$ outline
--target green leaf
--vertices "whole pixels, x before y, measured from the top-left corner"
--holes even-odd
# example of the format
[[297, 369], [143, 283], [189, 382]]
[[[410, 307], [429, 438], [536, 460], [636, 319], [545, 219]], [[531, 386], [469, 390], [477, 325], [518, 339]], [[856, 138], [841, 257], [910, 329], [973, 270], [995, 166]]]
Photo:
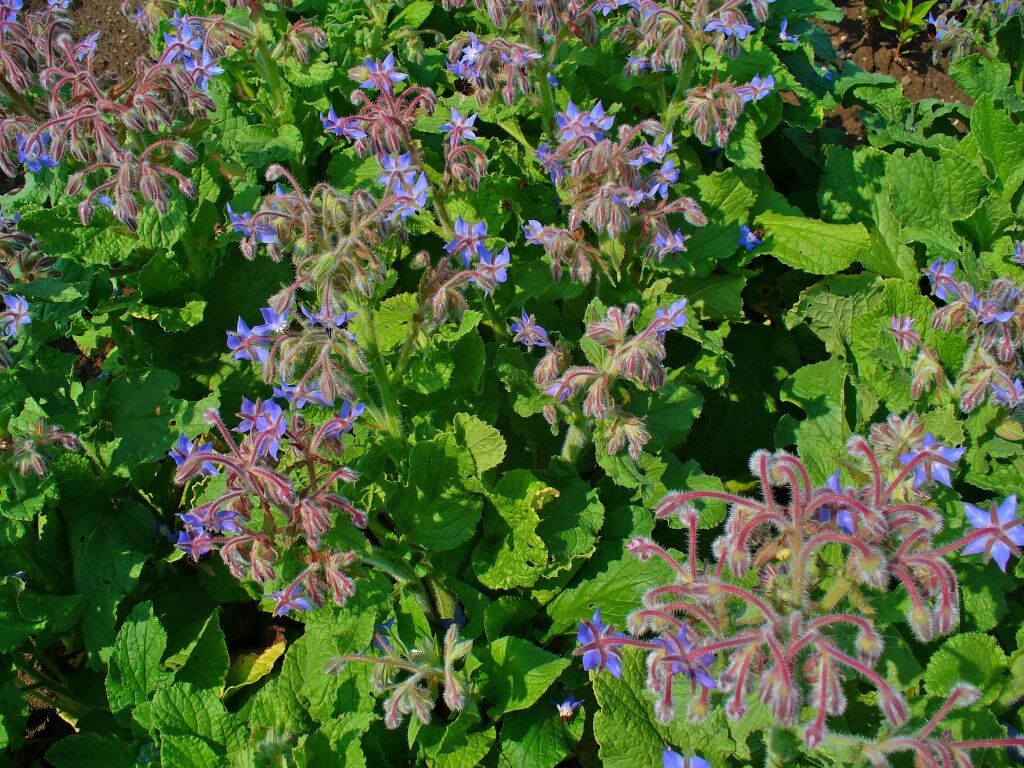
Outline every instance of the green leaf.
[[652, 437], [662, 448], [673, 448], [685, 440], [691, 427], [701, 412], [704, 399], [698, 390], [677, 382], [681, 377], [670, 374], [670, 379], [656, 392], [641, 392], [637, 395], [633, 409], [636, 415], [645, 421]]
[[43, 639], [40, 635], [48, 629], [52, 632], [60, 632], [72, 627], [81, 614], [84, 607], [84, 599], [81, 595], [67, 596], [40, 594], [26, 588], [24, 580], [15, 576], [7, 576], [0, 580], [0, 614], [3, 618], [0, 628], [0, 651], [12, 651], [30, 637], [35, 636], [39, 640]]
[[348, 739], [368, 728], [375, 718], [372, 712], [374, 701], [369, 694], [368, 665], [351, 664], [337, 675], [324, 675], [324, 666], [329, 660], [345, 653], [364, 652], [371, 644], [374, 626], [378, 620], [378, 606], [383, 604], [389, 585], [385, 578], [379, 575], [361, 580], [359, 590], [343, 610], [318, 612], [311, 617], [302, 636], [289, 647], [277, 675], [259, 689], [253, 697], [248, 719], [248, 727], [286, 729], [295, 732], [310, 732], [318, 721], [333, 741]]
[[426, 756], [426, 763], [429, 768], [474, 768], [480, 764], [493, 745], [496, 731], [493, 726], [480, 731], [470, 731], [471, 723], [476, 719], [467, 713], [446, 728], [433, 724], [422, 727], [416, 737]]
[[1007, 198], [1011, 198], [1024, 180], [1024, 126], [1015, 123], [1008, 112], [996, 108], [991, 97], [986, 95], [976, 101], [971, 113], [971, 131], [977, 142], [982, 155], [993, 168], [997, 177], [1002, 183], [1002, 193]]
[[501, 731], [501, 750], [497, 764], [503, 768], [554, 768], [573, 753], [583, 733], [586, 717], [582, 708], [568, 721], [562, 721], [552, 703], [542, 700], [529, 709], [511, 713], [503, 719]]
[[192, 430], [201, 423], [201, 414], [205, 409], [216, 405], [215, 395], [193, 405], [170, 395], [178, 386], [178, 377], [166, 370], [152, 369], [129, 372], [113, 380], [104, 392], [95, 416], [100, 425], [97, 435], [103, 441], [98, 447], [101, 457], [117, 475], [127, 476], [139, 464], [163, 459], [177, 432]]
[[460, 458], [464, 453], [451, 434], [443, 434], [431, 440], [417, 443], [410, 452], [408, 484], [398, 490], [391, 513], [397, 523], [414, 544], [439, 552], [452, 549], [471, 539], [480, 520], [483, 503], [481, 499], [467, 490], [460, 479]]
[[827, 351], [833, 355], [846, 355], [851, 338], [853, 321], [871, 309], [881, 298], [881, 281], [869, 274], [856, 275], [838, 275], [826, 278], [803, 292], [798, 301], [790, 310], [786, 317], [786, 327], [792, 329], [800, 322], [805, 322], [824, 343]]
[[744, 169], [759, 170], [763, 169], [763, 159], [760, 139], [756, 122], [752, 118], [741, 119], [731, 135], [725, 149], [725, 156], [738, 167]]
[[23, 211], [19, 229], [34, 236], [41, 252], [54, 256], [62, 256], [67, 259], [85, 264], [116, 264], [127, 261], [140, 242], [122, 225], [109, 223], [100, 225], [97, 219], [88, 226], [83, 226], [76, 212], [71, 208], [53, 208]]
[[[740, 224], [746, 223], [749, 212], [757, 199], [755, 175], [748, 172], [731, 169], [721, 172], [698, 177], [695, 182], [697, 193], [693, 196], [699, 201], [709, 220], [708, 226], [694, 230], [688, 244], [688, 250], [678, 261], [684, 273], [691, 273], [697, 266], [697, 274], [703, 276], [710, 273], [715, 263], [732, 255], [737, 249], [737, 229]], [[675, 264], [669, 258], [666, 264]]]
[[161, 748], [160, 753], [162, 768], [218, 768], [224, 765], [223, 758], [205, 741], [197, 737], [185, 735], [164, 735], [160, 743]]
[[538, 479], [527, 470], [515, 469], [504, 475], [489, 495], [497, 514], [486, 516], [484, 525], [485, 537], [473, 552], [474, 569], [481, 583], [492, 589], [506, 589], [531, 586], [547, 566], [547, 553], [543, 541], [536, 533], [540, 520], [539, 512], [547, 502], [558, 495], [557, 491]]
[[85, 597], [85, 612], [81, 621], [83, 639], [90, 654], [89, 665], [98, 668], [109, 656], [117, 633], [118, 603], [136, 585], [149, 554], [144, 549], [153, 543], [152, 518], [134, 502], [122, 503], [115, 516], [98, 501], [104, 497], [111, 498], [117, 493], [118, 485], [110, 483], [100, 484], [87, 468], [84, 475], [67, 484], [61, 501], [65, 508], [75, 591]]
[[963, 358], [963, 343], [955, 338], [932, 330], [930, 326], [930, 318], [935, 308], [933, 302], [921, 294], [917, 286], [902, 280], [886, 280], [882, 285], [881, 296], [874, 307], [852, 320], [850, 346], [856, 361], [858, 386], [868, 388], [876, 393], [892, 412], [902, 412], [913, 405], [910, 393], [912, 359], [905, 353], [901, 353], [892, 337], [879, 329], [887, 327], [891, 316], [904, 315], [912, 317], [926, 344], [939, 351], [940, 357]]
[[136, 764], [135, 758], [138, 750], [133, 744], [111, 737], [95, 733], [79, 733], [66, 737], [58, 742], [46, 752], [46, 760], [57, 768], [130, 768]]
[[188, 683], [176, 683], [171, 686], [158, 690], [153, 698], [152, 705], [153, 726], [162, 734], [165, 741], [167, 736], [197, 737], [213, 748], [215, 753], [222, 756], [240, 747], [245, 740], [245, 731], [243, 721], [235, 715], [228, 713], [215, 691], [196, 689]]
[[575, 571], [581, 560], [588, 557], [594, 552], [605, 515], [604, 507], [596, 490], [575, 476], [575, 472], [557, 473], [550, 481], [558, 489], [559, 495], [545, 506], [543, 518], [537, 530], [548, 552], [548, 567], [544, 574], [545, 578], [553, 578], [567, 571]]
[[167, 634], [154, 613], [152, 603], [148, 601], [137, 605], [118, 632], [110, 658], [106, 681], [106, 692], [112, 711], [116, 712], [135, 707], [150, 700], [152, 694], [171, 680], [171, 674], [162, 666], [161, 661], [167, 642]]
[[214, 612], [206, 621], [197, 638], [173, 659], [168, 659], [168, 665], [179, 659], [183, 664], [175, 675], [175, 682], [188, 682], [198, 689], [212, 689], [219, 694], [224, 686], [230, 661], [223, 631], [220, 624], [218, 612]]
[[287, 81], [298, 88], [324, 88], [330, 82], [337, 72], [337, 64], [333, 62], [322, 60], [323, 54], [321, 54], [321, 59], [313, 60], [303, 63], [290, 56], [283, 56], [278, 58], [276, 63], [282, 68], [282, 74]]
[[[24, 739], [24, 734], [29, 712], [29, 704], [17, 683], [18, 671], [10, 662], [0, 663], [0, 754], [13, 753], [20, 747]], [[58, 764], [57, 768], [64, 768]]]
[[[667, 726], [656, 721], [653, 709], [654, 696], [645, 696], [645, 668], [642, 654], [626, 651], [623, 658], [623, 674], [620, 680], [608, 674], [592, 675], [594, 693], [601, 708], [594, 717], [594, 736], [598, 743], [601, 765], [605, 768], [631, 768], [660, 765], [665, 746], [670, 745], [681, 754], [697, 754], [717, 766], [729, 765], [736, 750], [722, 707], [713, 708], [709, 717], [698, 724], [691, 723], [685, 716], [686, 705], [678, 706], [676, 718]], [[683, 686], [675, 689], [678, 698], [686, 698], [680, 694], [687, 689]]]
[[434, 7], [434, 3], [429, 0], [414, 0], [401, 10], [389, 24], [390, 28], [405, 29], [418, 29], [431, 13]]
[[551, 653], [517, 637], [503, 637], [474, 651], [474, 656], [482, 663], [478, 673], [482, 693], [493, 705], [489, 711], [489, 717], [498, 717], [506, 713], [527, 708], [540, 699], [570, 662], [568, 658]]
[[303, 151], [303, 142], [301, 132], [295, 125], [287, 124], [274, 128], [264, 125], [248, 125], [239, 117], [239, 122], [226, 122], [230, 127], [229, 131], [226, 127], [223, 139], [224, 145], [229, 148], [234, 158], [243, 164], [261, 168], [274, 163], [285, 163], [290, 160], [301, 156]]
[[155, 250], [169, 250], [187, 233], [189, 225], [188, 208], [186, 201], [180, 197], [173, 197], [169, 203], [166, 211], [162, 213], [151, 205], [146, 205], [140, 212], [137, 223], [137, 237], [142, 246]]
[[963, 633], [949, 638], [929, 659], [924, 676], [925, 687], [929, 695], [944, 699], [958, 682], [967, 682], [979, 688], [982, 694], [981, 702], [987, 704], [998, 698], [1003, 684], [1003, 677], [1007, 668], [1007, 658], [994, 637], [978, 633]]
[[870, 248], [870, 237], [862, 224], [831, 224], [815, 219], [780, 214], [768, 211], [757, 217], [757, 221], [765, 230], [764, 249], [770, 252], [786, 265], [814, 274], [829, 274], [843, 270], [866, 256]]
[[994, 95], [1006, 89], [1010, 81], [1011, 73], [1011, 67], [1004, 61], [979, 54], [971, 54], [950, 62], [949, 73], [964, 92], [973, 99], [978, 99], [987, 94]]
[[842, 359], [833, 359], [803, 367], [783, 385], [782, 398], [800, 407], [805, 413], [805, 418], [797, 423], [790, 416], [781, 420], [777, 434], [781, 446], [794, 442], [813, 479], [820, 484], [840, 466], [846, 457], [845, 445], [850, 433], [845, 416], [845, 395], [846, 369]]
[[652, 587], [672, 583], [673, 578], [671, 568], [661, 560], [642, 563], [631, 555], [623, 554], [618, 558], [608, 563], [603, 570], [595, 574], [590, 574], [576, 586], [563, 592], [548, 605], [547, 611], [552, 620], [551, 634], [560, 634], [573, 627], [582, 619], [591, 617], [596, 607], [601, 607], [604, 621], [621, 626], [627, 615], [639, 605], [641, 596]]
[[287, 643], [284, 637], [280, 637], [264, 650], [258, 652], [237, 654], [232, 661], [226, 677], [223, 695], [225, 699], [232, 693], [241, 688], [256, 682], [270, 674], [279, 658], [286, 652]]
[[477, 474], [481, 475], [486, 471], [499, 465], [504, 457], [506, 450], [506, 444], [501, 434], [498, 430], [476, 417], [465, 413], [458, 413], [455, 418], [455, 425], [462, 442], [472, 456], [476, 467]]
[[431, 394], [448, 387], [464, 390], [475, 389], [483, 372], [485, 356], [483, 343], [476, 328], [483, 316], [478, 312], [470, 310], [463, 313], [459, 326], [446, 325], [431, 335], [427, 345], [412, 355], [404, 379], [406, 386], [423, 394]]
[[955, 253], [962, 239], [952, 228], [950, 198], [942, 166], [921, 151], [908, 155], [901, 152], [891, 155], [888, 160], [885, 179], [892, 211], [901, 224], [902, 232], [901, 238], [905, 242], [916, 241], [948, 253]]

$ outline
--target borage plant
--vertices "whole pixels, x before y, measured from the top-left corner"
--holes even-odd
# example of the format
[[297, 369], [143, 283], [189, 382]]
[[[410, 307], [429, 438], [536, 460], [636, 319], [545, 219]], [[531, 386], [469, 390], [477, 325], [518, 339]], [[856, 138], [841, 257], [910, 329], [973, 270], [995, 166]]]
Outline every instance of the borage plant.
[[1024, 637], [1020, 630], [1021, 324], [1021, 149], [1019, 3], [935, 4], [929, 22], [972, 106], [906, 98], [918, 89], [840, 59], [815, 21], [843, 21], [828, 3], [650, 0], [143, 1], [123, 8], [141, 34], [80, 29], [88, 14], [73, 2], [0, 0], [0, 150], [7, 175], [0, 228], [0, 742], [18, 764], [142, 766], [427, 765], [734, 768], [762, 764], [1005, 768], [1016, 755]]
[[[658, 519], [676, 518], [687, 531], [688, 555], [679, 558], [646, 536], [629, 541], [628, 551], [642, 562], [660, 559], [670, 565], [675, 580], [646, 591], [641, 606], [629, 614], [626, 635], [603, 623], [600, 608], [579, 626], [577, 653], [587, 670], [623, 676], [623, 653], [646, 652], [646, 688], [654, 695], [657, 720], [669, 724], [683, 702], [692, 721], [707, 719], [713, 698], [721, 698], [728, 718], [742, 721], [755, 699], [770, 713], [770, 733], [766, 737], [769, 765], [781, 764], [781, 756], [772, 752], [780, 731], [799, 727], [804, 746], [845, 762], [866, 759], [873, 765], [888, 765], [888, 754], [908, 750], [923, 764], [973, 765], [969, 751], [989, 747], [1024, 747], [1022, 739], [961, 740], [932, 735], [950, 709], [976, 701], [981, 695], [973, 686], [960, 683], [922, 729], [901, 732], [912, 716], [904, 693], [877, 670], [886, 643], [873, 618], [873, 594], [903, 589], [910, 600], [905, 621], [921, 643], [953, 632], [960, 618], [958, 578], [948, 559], [952, 553], [981, 554], [1005, 570], [1011, 555], [1019, 557], [1024, 539], [1024, 517], [1018, 517], [1016, 495], [986, 510], [964, 505], [972, 531], [944, 544], [943, 517], [929, 497], [934, 484], [950, 485], [950, 472], [962, 452], [937, 444], [930, 435], [919, 441], [901, 418], [875, 428], [872, 441], [855, 435], [848, 444], [848, 473], [855, 484], [843, 485], [838, 470], [825, 486], [815, 486], [804, 463], [789, 453], [758, 451], [749, 462], [760, 488], [760, 499], [715, 491], [680, 491], [667, 494], [654, 511]], [[878, 737], [833, 731], [829, 723], [847, 712], [851, 678], [867, 684], [888, 724]], [[712, 563], [700, 562], [701, 505], [726, 504], [729, 511], [723, 534], [711, 543]]]

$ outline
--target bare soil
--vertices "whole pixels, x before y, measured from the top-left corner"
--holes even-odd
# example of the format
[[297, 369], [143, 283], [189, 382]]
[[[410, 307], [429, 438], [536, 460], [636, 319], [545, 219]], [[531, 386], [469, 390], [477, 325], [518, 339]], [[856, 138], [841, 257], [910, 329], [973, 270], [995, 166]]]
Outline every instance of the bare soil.
[[120, 12], [120, 0], [80, 0], [71, 6], [70, 15], [77, 25], [80, 34], [84, 35], [96, 30], [101, 32], [97, 43], [96, 64], [99, 72], [125, 76], [133, 72], [137, 58], [148, 53], [150, 49], [150, 39]]
[[[69, 10], [69, 15], [76, 24], [76, 33], [79, 38], [98, 30], [100, 34], [97, 44], [96, 61], [97, 71], [102, 74], [112, 74], [121, 77], [134, 73], [136, 59], [150, 51], [150, 39], [120, 12], [121, 0], [75, 0]], [[46, 0], [30, 0], [24, 4], [27, 9], [45, 8]]]
[[[944, 60], [937, 66], [932, 60], [930, 43], [926, 31], [900, 49], [894, 32], [881, 28], [876, 19], [867, 15], [865, 0], [836, 0], [837, 6], [844, 12], [845, 18], [838, 24], [822, 23], [821, 25], [830, 36], [840, 59], [840, 66], [849, 59], [866, 71], [880, 73], [894, 77], [902, 84], [904, 94], [912, 101], [931, 98], [952, 102], [971, 104], [971, 99], [965, 95], [949, 75]], [[832, 116], [831, 124], [842, 128], [854, 138], [863, 138], [864, 128], [858, 116], [860, 106], [839, 108]]]

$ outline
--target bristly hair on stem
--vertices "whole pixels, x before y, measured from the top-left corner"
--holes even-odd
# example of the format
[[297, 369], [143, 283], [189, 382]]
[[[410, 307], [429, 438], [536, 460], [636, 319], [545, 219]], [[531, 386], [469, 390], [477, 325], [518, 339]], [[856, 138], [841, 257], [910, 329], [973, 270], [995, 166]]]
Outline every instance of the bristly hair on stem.
[[[690, 717], [706, 717], [710, 693], [722, 696], [727, 717], [743, 718], [752, 695], [767, 705], [779, 727], [794, 728], [805, 706], [815, 714], [801, 725], [805, 746], [815, 750], [828, 736], [828, 720], [846, 712], [845, 681], [858, 676], [875, 689], [880, 710], [895, 728], [910, 718], [904, 694], [874, 669], [884, 647], [881, 633], [853, 599], [848, 610], [836, 610], [846, 594], [901, 588], [909, 598], [908, 624], [922, 642], [952, 632], [959, 619], [958, 581], [947, 557], [956, 549], [999, 557], [1001, 565], [1024, 544], [1024, 519], [1016, 518], [1016, 497], [1010, 497], [989, 514], [968, 505], [967, 516], [975, 530], [945, 546], [935, 544], [943, 518], [928, 497], [935, 484], [947, 484], [962, 451], [938, 444], [932, 436], [901, 428], [901, 419], [892, 420], [869, 440], [856, 435], [847, 443], [849, 484], [843, 484], [838, 470], [823, 486], [813, 482], [805, 462], [786, 452], [757, 451], [749, 464], [760, 488], [760, 498], [708, 490], [674, 491], [665, 496], [654, 511], [657, 519], [678, 519], [689, 535], [688, 555], [681, 560], [646, 536], [630, 541], [626, 549], [644, 563], [656, 558], [672, 567], [674, 582], [650, 589], [627, 621], [628, 636], [603, 625], [600, 614], [580, 624], [578, 654], [586, 670], [621, 673], [621, 654], [631, 647], [647, 651], [647, 687], [659, 697], [655, 715], [666, 723], [674, 717], [680, 676], [690, 691]], [[729, 509], [724, 531], [711, 545], [714, 562], [700, 562], [699, 534], [702, 505], [723, 505]], [[879, 746], [879, 754], [906, 748], [901, 740]]]

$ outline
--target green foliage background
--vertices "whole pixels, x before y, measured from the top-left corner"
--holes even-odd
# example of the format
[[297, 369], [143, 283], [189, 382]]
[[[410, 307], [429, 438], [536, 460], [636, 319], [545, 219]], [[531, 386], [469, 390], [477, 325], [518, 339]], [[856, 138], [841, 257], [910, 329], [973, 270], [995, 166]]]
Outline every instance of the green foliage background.
[[[937, 496], [952, 536], [963, 524], [960, 501], [983, 502], [1022, 489], [1024, 430], [990, 404], [965, 417], [943, 396], [909, 397], [910, 360], [884, 331], [892, 314], [910, 315], [952, 369], [965, 342], [928, 327], [934, 305], [920, 285], [920, 269], [934, 258], [956, 259], [976, 286], [996, 276], [1023, 277], [1010, 255], [1024, 228], [1024, 106], [1007, 65], [972, 55], [951, 68], [973, 105], [907, 101], [897, 81], [846, 65], [831, 81], [821, 77], [820, 62], [836, 62], [829, 39], [819, 28], [803, 24], [800, 44], [783, 49], [770, 43], [780, 18], [839, 18], [830, 2], [776, 0], [768, 27], [721, 71], [740, 80], [771, 71], [780, 91], [746, 111], [724, 153], [710, 153], [679, 126], [686, 172], [676, 188], [698, 200], [710, 219], [681, 253], [628, 279], [554, 283], [540, 250], [522, 244], [521, 225], [531, 217], [550, 222], [558, 195], [523, 144], [541, 130], [534, 109], [525, 102], [479, 106], [452, 88], [432, 29], [446, 35], [481, 23], [481, 11], [450, 13], [429, 0], [400, 4], [303, 0], [294, 9], [326, 30], [329, 46], [310, 65], [282, 64], [284, 108], [278, 107], [237, 51], [223, 64], [255, 94], [241, 100], [225, 76], [210, 83], [217, 111], [188, 137], [201, 155], [189, 170], [200, 194], [160, 215], [147, 209], [134, 235], [102, 211], [82, 227], [59, 168], [0, 200], [49, 255], [59, 257], [61, 274], [17, 287], [34, 308], [30, 332], [0, 380], [0, 432], [23, 430], [42, 417], [81, 437], [81, 453], [54, 452], [48, 477], [0, 484], [0, 575], [0, 684], [0, 763], [78, 768], [293, 765], [582, 766], [655, 766], [665, 742], [698, 752], [717, 766], [763, 765], [762, 708], [733, 723], [718, 709], [701, 725], [657, 723], [643, 691], [640, 659], [628, 659], [623, 680], [588, 678], [571, 656], [576, 623], [601, 605], [606, 620], [619, 626], [647, 588], [670, 579], [667, 569], [624, 555], [625, 541], [655, 531], [651, 508], [669, 489], [750, 487], [746, 458], [755, 448], [796, 447], [820, 483], [844, 458], [845, 439], [890, 413], [917, 410], [941, 442], [969, 447], [955, 488]], [[436, 331], [415, 351], [400, 393], [406, 431], [396, 438], [357, 428], [345, 455], [361, 476], [352, 501], [394, 522], [378, 543], [401, 574], [367, 568], [349, 605], [272, 620], [257, 588], [236, 582], [216, 557], [193, 565], [166, 539], [187, 503], [164, 456], [177, 434], [205, 431], [204, 409], [235, 413], [242, 397], [267, 391], [253, 371], [232, 362], [223, 338], [237, 316], [250, 317], [292, 276], [289, 264], [241, 257], [236, 236], [223, 233], [226, 204], [249, 211], [263, 193], [266, 165], [285, 163], [304, 184], [324, 180], [344, 191], [371, 184], [379, 168], [322, 132], [318, 114], [347, 101], [351, 65], [396, 50], [412, 81], [439, 89], [440, 107], [418, 127], [434, 133], [451, 107], [478, 113], [490, 169], [477, 191], [461, 193], [450, 203], [451, 214], [488, 222], [492, 236], [513, 246], [512, 279], [494, 294], [493, 312], [506, 321], [526, 303], [550, 332], [578, 340], [589, 304], [640, 303], [647, 314], [679, 296], [688, 296], [694, 319], [670, 344], [667, 388], [632, 405], [650, 423], [653, 439], [638, 463], [597, 449], [574, 463], [557, 458], [562, 445], [540, 415], [546, 401], [530, 380], [534, 361], [478, 306]], [[959, 633], [927, 646], [912, 639], [896, 595], [871, 604], [893, 638], [881, 666], [921, 717], [960, 679], [980, 685], [986, 705], [950, 719], [955, 731], [981, 738], [1002, 733], [1000, 720], [1021, 727], [1016, 701], [1024, 690], [1024, 566], [1016, 559], [1007, 573], [960, 559], [963, 611]], [[457, 613], [467, 616], [463, 635], [473, 640], [471, 703], [458, 717], [438, 710], [432, 723], [385, 731], [366, 670], [353, 665], [330, 678], [321, 671], [330, 658], [370, 648], [375, 625], [396, 615], [396, 631], [410, 643]], [[595, 47], [571, 46], [558, 63], [562, 97], [586, 104], [599, 97], [625, 122], [658, 113], [650, 90], [620, 73], [627, 50], [604, 37]], [[442, 244], [423, 215], [410, 220], [410, 246], [387, 245], [391, 282], [375, 299], [378, 346], [392, 360], [413, 320], [416, 278], [405, 255]], [[837, 105], [860, 105], [868, 140], [854, 147], [824, 117]], [[881, 726], [870, 694], [852, 689], [847, 730], [869, 736]], [[75, 729], [57, 723], [25, 742], [26, 723], [39, 724], [33, 681]], [[561, 722], [552, 702], [570, 689], [585, 701], [573, 720]], [[739, 224], [759, 225], [768, 234], [754, 253], [738, 247]], [[424, 139], [427, 162], [438, 168], [441, 137]], [[659, 541], [681, 548], [681, 532], [659, 523]], [[1008, 765], [1005, 753], [979, 753], [978, 765]], [[710, 529], [724, 521], [724, 509], [701, 520]]]

